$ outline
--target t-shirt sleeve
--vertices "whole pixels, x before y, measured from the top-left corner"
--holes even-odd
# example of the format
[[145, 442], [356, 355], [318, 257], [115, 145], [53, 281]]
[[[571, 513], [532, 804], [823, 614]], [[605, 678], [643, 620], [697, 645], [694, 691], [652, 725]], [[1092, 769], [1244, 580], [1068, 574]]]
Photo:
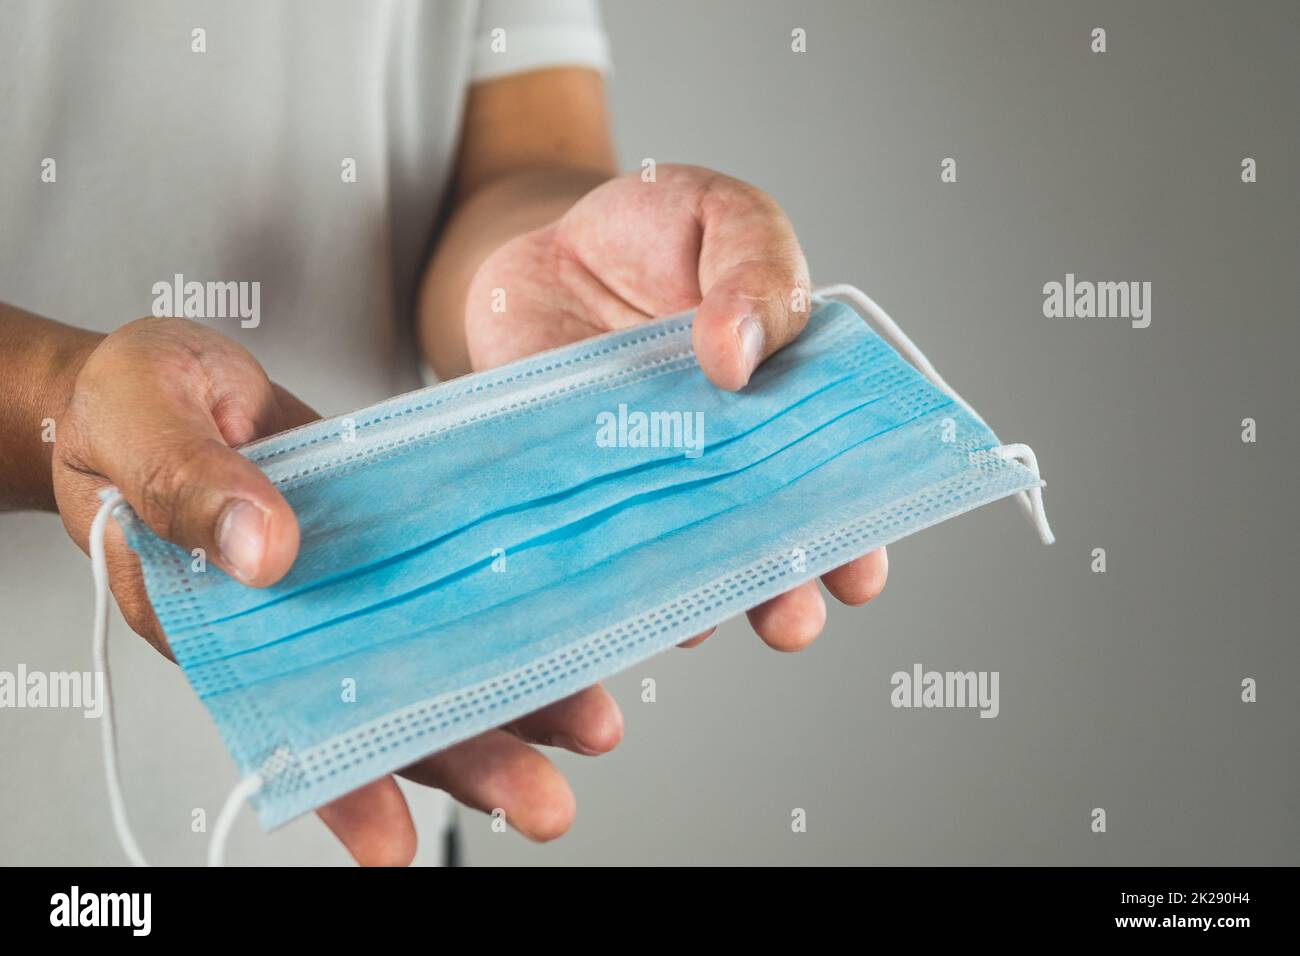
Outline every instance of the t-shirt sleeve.
[[606, 73], [612, 68], [608, 39], [603, 27], [595, 0], [483, 0], [479, 13], [470, 81], [479, 81], [541, 68], [564, 66], [589, 67]]

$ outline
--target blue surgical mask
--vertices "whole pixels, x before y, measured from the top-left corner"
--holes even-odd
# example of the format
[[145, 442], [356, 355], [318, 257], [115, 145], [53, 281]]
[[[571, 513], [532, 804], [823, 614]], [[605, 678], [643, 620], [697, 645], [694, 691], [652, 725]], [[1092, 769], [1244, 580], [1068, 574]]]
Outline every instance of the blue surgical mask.
[[[244, 779], [213, 832], [216, 858], [240, 799], [248, 796], [268, 830], [432, 753], [574, 693], [869, 551], [998, 498], [1018, 495], [1048, 542], [1037, 467], [1025, 446], [1004, 446], [873, 301], [848, 286], [818, 296], [806, 332], [760, 367], [742, 392], [725, 392], [708, 383], [691, 352], [691, 315], [664, 319], [579, 343], [260, 441], [241, 450], [272, 479], [299, 517], [302, 546], [291, 572], [269, 589], [249, 588], [212, 566], [196, 574], [190, 553], [157, 537], [114, 492], [107, 492], [92, 537], [100, 600], [97, 641], [102, 655], [107, 608], [102, 533], [110, 513], [139, 557], [151, 601], [178, 662], [213, 717]], [[110, 765], [115, 821], [136, 858]], [[889, 336], [892, 346], [834, 295], [849, 296]]]

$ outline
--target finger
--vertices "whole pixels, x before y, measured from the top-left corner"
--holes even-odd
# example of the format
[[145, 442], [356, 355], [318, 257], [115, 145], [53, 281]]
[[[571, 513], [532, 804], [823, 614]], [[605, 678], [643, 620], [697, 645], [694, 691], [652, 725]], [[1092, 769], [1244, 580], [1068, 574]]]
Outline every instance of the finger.
[[826, 605], [815, 580], [806, 582], [761, 604], [747, 612], [749, 621], [762, 640], [776, 651], [789, 652], [801, 650], [810, 644], [822, 632], [826, 617]]
[[883, 591], [888, 575], [888, 557], [886, 549], [882, 547], [823, 575], [822, 580], [828, 590], [838, 601], [851, 606], [858, 606], [868, 603]]
[[721, 175], [705, 191], [700, 207], [702, 230], [699, 271], [703, 300], [697, 310], [693, 328], [693, 343], [698, 361], [708, 378], [727, 391], [742, 388], [760, 362], [796, 338], [807, 323], [810, 305], [808, 266], [788, 218], [772, 198], [748, 185]]
[[109, 522], [106, 528], [105, 554], [111, 591], [128, 625], [166, 658], [175, 664], [175, 657], [148, 595], [139, 558], [126, 544], [124, 535], [115, 522]]
[[393, 776], [386, 776], [318, 809], [318, 816], [361, 866], [407, 866], [413, 861], [417, 845], [416, 833], [407, 802]]
[[[117, 485], [128, 502], [155, 533], [186, 548], [201, 548], [222, 570], [253, 586], [269, 585], [286, 573], [298, 551], [299, 529], [291, 508], [262, 471], [230, 447], [278, 429], [283, 419], [271, 384], [253, 358], [235, 343], [201, 327], [175, 320], [159, 320], [159, 335], [128, 336], [118, 348], [127, 354], [100, 356], [91, 374], [100, 376], [89, 391], [108, 413], [92, 417], [95, 429], [78, 443], [81, 469], [93, 471]], [[132, 381], [114, 373], [129, 368]]]
[[508, 824], [535, 841], [549, 841], [562, 835], [572, 824], [576, 808], [573, 793], [557, 768], [540, 752], [506, 731], [493, 730], [427, 758], [401, 771], [401, 775], [415, 782], [445, 790], [459, 802], [486, 813], [503, 810]]
[[687, 649], [697, 647], [709, 637], [716, 632], [716, 627], [713, 627], [704, 632], [678, 644], [678, 648]]
[[295, 428], [321, 418], [320, 414], [289, 391], [273, 381], [271, 385], [281, 416], [278, 431]]
[[621, 741], [624, 728], [623, 715], [615, 700], [603, 686], [596, 685], [545, 707], [507, 725], [506, 729], [528, 743], [560, 747], [576, 753], [593, 756], [609, 752]]

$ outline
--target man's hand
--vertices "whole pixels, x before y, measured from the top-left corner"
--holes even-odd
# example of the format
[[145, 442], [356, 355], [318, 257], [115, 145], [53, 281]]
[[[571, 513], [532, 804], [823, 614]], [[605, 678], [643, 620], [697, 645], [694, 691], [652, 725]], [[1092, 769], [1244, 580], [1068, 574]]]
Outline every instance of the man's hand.
[[[742, 389], [756, 365], [798, 335], [809, 316], [796, 308], [795, 290], [808, 291], [808, 269], [789, 222], [772, 198], [734, 179], [699, 168], [659, 164], [655, 182], [642, 182], [639, 175], [617, 178], [601, 75], [591, 70], [559, 68], [500, 78], [475, 85], [469, 95], [455, 177], [448, 198], [449, 215], [420, 286], [418, 327], [425, 360], [445, 379], [635, 323], [697, 308], [694, 348], [705, 372], [719, 388]], [[816, 582], [810, 582], [749, 611], [750, 622], [769, 646], [790, 651], [806, 647], [823, 628], [827, 610]], [[822, 576], [829, 592], [844, 602], [861, 605], [882, 591], [888, 570], [883, 549]], [[582, 753], [612, 748], [623, 721], [612, 698], [598, 687], [584, 693], [584, 725], [610, 728], [603, 747], [583, 747]], [[574, 812], [571, 798], [530, 809], [545, 812], [562, 832]], [[492, 312], [493, 289], [506, 290], [506, 313]]]
[[[259, 587], [273, 583], [286, 573], [298, 553], [298, 525], [291, 508], [262, 472], [233, 448], [320, 417], [298, 399], [272, 383], [252, 356], [237, 343], [202, 325], [174, 318], [144, 318], [128, 324], [103, 339], [82, 365], [58, 427], [52, 462], [52, 482], [57, 506], [69, 535], [87, 551], [89, 530], [99, 504], [98, 490], [114, 484], [154, 533], [187, 549], [201, 548], [208, 560], [243, 583]], [[147, 597], [136, 556], [127, 548], [120, 530], [110, 522], [106, 544], [111, 586], [127, 623], [166, 655], [171, 656]]]
[[[659, 165], [654, 183], [633, 174], [610, 180], [587, 194], [554, 222], [514, 238], [486, 258], [470, 282], [465, 315], [465, 342], [471, 364], [480, 370], [596, 334], [695, 309], [693, 345], [703, 371], [720, 389], [741, 390], [758, 364], [798, 336], [808, 320], [809, 282], [807, 264], [789, 221], [773, 198], [738, 180], [698, 167]], [[815, 580], [753, 608], [747, 616], [764, 642], [779, 650], [796, 651], [810, 644], [823, 629], [827, 610]], [[883, 548], [822, 576], [829, 592], [846, 604], [860, 605], [874, 598], [884, 587], [889, 562]], [[505, 312], [492, 310], [496, 289], [506, 290]], [[703, 634], [684, 645], [693, 646], [709, 635]]]
[[[272, 382], [246, 349], [205, 326], [178, 319], [147, 318], [128, 324], [102, 340], [83, 362], [58, 426], [52, 465], [54, 496], [68, 532], [85, 551], [101, 488], [114, 484], [155, 533], [188, 549], [202, 548], [213, 563], [250, 586], [271, 585], [288, 571], [298, 553], [299, 529], [292, 509], [261, 471], [233, 449], [250, 441], [317, 419], [316, 412]], [[465, 804], [488, 812], [502, 807], [514, 828], [535, 839], [551, 839], [566, 830], [574, 811], [572, 794], [556, 767], [530, 743], [549, 744], [592, 755], [614, 747], [622, 733], [622, 717], [604, 689], [592, 688], [519, 720], [507, 728], [483, 734], [405, 769], [401, 774], [415, 782], [443, 789]], [[374, 782], [320, 809], [319, 815], [358, 861], [364, 864], [406, 864], [414, 856], [416, 835], [407, 804], [393, 776]], [[145, 591], [138, 560], [110, 521], [105, 545], [113, 591], [128, 623], [163, 653], [171, 656]]]

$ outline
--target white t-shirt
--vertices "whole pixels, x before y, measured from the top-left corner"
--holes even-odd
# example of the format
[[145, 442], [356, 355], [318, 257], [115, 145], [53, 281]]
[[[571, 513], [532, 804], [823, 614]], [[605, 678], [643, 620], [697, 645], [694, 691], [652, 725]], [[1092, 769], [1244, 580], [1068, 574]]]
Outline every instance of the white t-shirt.
[[397, 2], [186, 3], [140, 0], [125, 4], [0, 1], [0, 300], [71, 324], [107, 331], [154, 310], [156, 283], [258, 282], [258, 326], [237, 318], [202, 318], [246, 346], [278, 381], [326, 415], [342, 413], [419, 385], [410, 324], [411, 302], [454, 160], [466, 89], [474, 80], [565, 63], [607, 68], [607, 45], [593, 0]]
[[[154, 310], [160, 283], [257, 283], [257, 322], [236, 315], [200, 319], [245, 345], [276, 380], [327, 416], [342, 413], [420, 385], [410, 310], [454, 160], [466, 90], [473, 81], [549, 66], [608, 67], [607, 43], [593, 0], [386, 0], [284, 0], [276, 3], [0, 1], [0, 301], [75, 325], [106, 332]], [[191, 807], [214, 809], [235, 772], [198, 704], [173, 669], [128, 634], [115, 616], [112, 639], [127, 795], [145, 849], [161, 861], [180, 863], [202, 859], [189, 828]], [[15, 863], [120, 863], [103, 801], [96, 726], [79, 715], [10, 711], [0, 741], [0, 761], [11, 784], [0, 792], [0, 858]], [[89, 671], [90, 572], [54, 518], [0, 515], [0, 669]], [[317, 833], [286, 843], [240, 842], [238, 829], [229, 855], [240, 862], [321, 862], [341, 859]], [[414, 807], [426, 848], [437, 847], [442, 803], [424, 796]]]

